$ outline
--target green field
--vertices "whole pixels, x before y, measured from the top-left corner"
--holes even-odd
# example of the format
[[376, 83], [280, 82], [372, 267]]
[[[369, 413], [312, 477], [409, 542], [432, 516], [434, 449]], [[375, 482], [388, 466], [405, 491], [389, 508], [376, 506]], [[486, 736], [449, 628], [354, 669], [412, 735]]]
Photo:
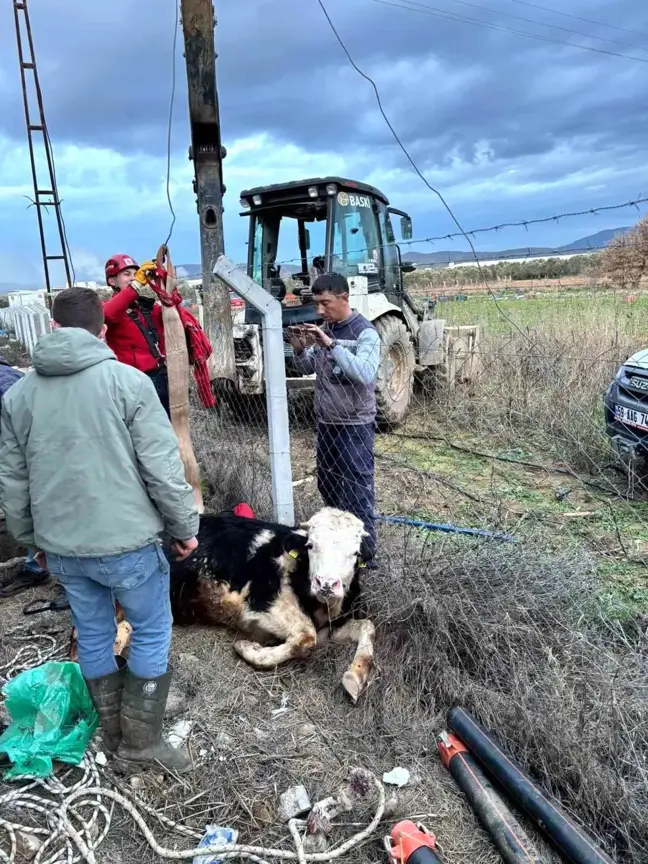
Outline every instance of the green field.
[[621, 341], [635, 339], [648, 345], [648, 294], [639, 295], [635, 303], [626, 302], [627, 293], [566, 292], [513, 299], [508, 298], [496, 300], [492, 296], [484, 295], [469, 296], [466, 301], [450, 301], [437, 304], [436, 315], [452, 324], [482, 324], [488, 334], [504, 334], [515, 330], [517, 326], [525, 329], [540, 328], [544, 334], [583, 331], [590, 339], [592, 330], [608, 339], [616, 337]]
[[[379, 461], [390, 460], [403, 466], [403, 482], [390, 490], [394, 512], [402, 511], [404, 497], [408, 497], [408, 508], [421, 518], [514, 533], [522, 543], [554, 552], [590, 556], [601, 583], [600, 601], [607, 613], [624, 620], [648, 611], [648, 490], [627, 501], [627, 477], [612, 467], [613, 455], [605, 431], [602, 398], [619, 365], [634, 352], [648, 346], [648, 295], [640, 295], [635, 303], [626, 302], [626, 292], [585, 292], [544, 294], [532, 299], [495, 299], [482, 295], [437, 304], [437, 316], [452, 324], [482, 324], [482, 372], [478, 380], [449, 389], [415, 394], [415, 409], [404, 429], [379, 439]], [[408, 496], [410, 475], [420, 479]], [[524, 466], [524, 461], [547, 467], [545, 471]], [[518, 462], [487, 458], [491, 455]]]

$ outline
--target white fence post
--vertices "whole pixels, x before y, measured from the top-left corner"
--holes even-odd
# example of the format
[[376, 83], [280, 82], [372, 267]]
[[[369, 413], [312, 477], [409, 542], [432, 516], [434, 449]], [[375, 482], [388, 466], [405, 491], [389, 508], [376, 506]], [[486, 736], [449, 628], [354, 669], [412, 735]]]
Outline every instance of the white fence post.
[[263, 351], [264, 372], [268, 419], [269, 450], [272, 480], [272, 493], [275, 519], [282, 524], [294, 525], [294, 509], [288, 408], [281, 303], [251, 279], [226, 256], [219, 256], [215, 268], [215, 273], [231, 289], [260, 313], [262, 317]]
[[31, 355], [36, 342], [41, 335], [51, 331], [51, 320], [49, 312], [43, 304], [35, 303], [34, 304], [14, 305], [11, 309], [11, 325], [18, 339], [22, 344], [24, 349]]

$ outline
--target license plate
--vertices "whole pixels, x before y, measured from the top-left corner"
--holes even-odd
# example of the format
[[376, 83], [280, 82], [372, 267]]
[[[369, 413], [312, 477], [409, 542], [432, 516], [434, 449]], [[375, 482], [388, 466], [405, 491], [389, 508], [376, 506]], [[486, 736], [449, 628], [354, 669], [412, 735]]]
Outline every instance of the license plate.
[[648, 431], [648, 414], [642, 411], [627, 408], [623, 406], [617, 405], [615, 407], [615, 418], [625, 424]]

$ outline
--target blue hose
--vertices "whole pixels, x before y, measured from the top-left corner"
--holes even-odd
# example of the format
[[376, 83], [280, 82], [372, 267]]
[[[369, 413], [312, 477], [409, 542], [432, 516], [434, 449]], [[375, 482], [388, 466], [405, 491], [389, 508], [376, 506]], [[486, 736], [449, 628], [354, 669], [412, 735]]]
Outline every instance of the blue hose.
[[376, 514], [375, 519], [380, 522], [398, 525], [403, 525], [420, 528], [431, 531], [436, 531], [482, 537], [495, 540], [507, 542], [517, 542], [516, 538], [511, 535], [505, 533], [493, 532], [483, 529], [464, 528], [449, 524], [436, 523], [399, 516], [389, 516]]

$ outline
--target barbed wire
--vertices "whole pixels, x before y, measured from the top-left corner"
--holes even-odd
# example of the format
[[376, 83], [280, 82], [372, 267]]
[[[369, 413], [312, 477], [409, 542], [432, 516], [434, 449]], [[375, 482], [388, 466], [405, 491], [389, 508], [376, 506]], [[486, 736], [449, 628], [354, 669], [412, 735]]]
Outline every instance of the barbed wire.
[[[380, 92], [375, 81], [358, 66], [328, 13], [324, 0], [317, 0], [330, 28], [345, 54], [350, 64], [358, 74], [372, 86], [380, 113], [398, 145], [407, 159], [416, 174], [430, 191], [436, 196], [458, 229], [459, 236], [463, 236], [468, 244], [473, 255], [484, 286], [491, 297], [502, 319], [506, 320], [526, 341], [531, 342], [528, 334], [501, 305], [497, 296], [488, 281], [487, 274], [482, 267], [473, 239], [460, 222], [454, 211], [440, 190], [431, 184], [425, 176], [398, 134], [388, 117], [383, 107]], [[576, 406], [584, 422], [591, 422], [591, 418], [580, 407]], [[599, 441], [609, 442], [605, 432], [598, 430]], [[564, 386], [569, 385], [556, 371], [557, 380]], [[588, 457], [594, 467], [596, 462]]]
[[[433, 244], [443, 241], [450, 241], [460, 238], [474, 237], [479, 234], [496, 233], [506, 229], [521, 228], [528, 230], [531, 226], [543, 224], [558, 223], [564, 219], [599, 215], [605, 212], [611, 212], [633, 207], [640, 212], [640, 204], [648, 204], [648, 196], [641, 195], [633, 199], [619, 203], [589, 208], [577, 211], [569, 211], [548, 216], [499, 223], [488, 226], [481, 226], [476, 228], [408, 240], [402, 240], [395, 244], [401, 247], [407, 247], [427, 243]], [[291, 263], [301, 262], [301, 255], [274, 262], [280, 265]], [[394, 244], [376, 244], [367, 248], [355, 250], [355, 254], [373, 250], [377, 246], [381, 249]], [[582, 247], [590, 251], [603, 251], [604, 247]], [[486, 261], [480, 254], [475, 253], [480, 261]], [[568, 254], [574, 250], [563, 250], [563, 253]], [[552, 250], [556, 253], [560, 250]]]
[[558, 222], [563, 219], [584, 216], [597, 215], [601, 213], [633, 207], [639, 209], [639, 204], [648, 203], [648, 197], [639, 196], [636, 198], [622, 203], [589, 208], [578, 211], [571, 211], [544, 217], [501, 223], [495, 225], [466, 230], [465, 232], [457, 232], [426, 238], [426, 242], [455, 239], [467, 235], [471, 236], [510, 228], [521, 227], [528, 229], [529, 226], [554, 222]]

